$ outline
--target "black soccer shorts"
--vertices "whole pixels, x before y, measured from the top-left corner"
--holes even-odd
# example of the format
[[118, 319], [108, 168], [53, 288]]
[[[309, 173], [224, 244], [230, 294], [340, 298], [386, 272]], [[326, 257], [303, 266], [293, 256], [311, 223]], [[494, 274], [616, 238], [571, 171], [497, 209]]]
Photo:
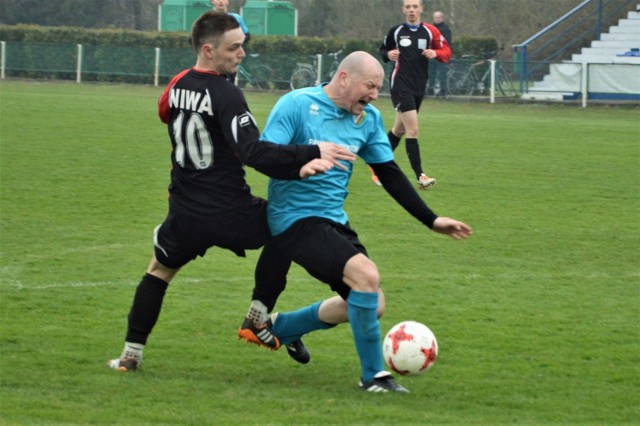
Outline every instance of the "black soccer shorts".
[[270, 234], [266, 218], [266, 202], [260, 200], [249, 208], [244, 209], [227, 218], [210, 221], [200, 218], [195, 218], [170, 211], [164, 222], [154, 230], [154, 243], [156, 259], [163, 265], [169, 268], [178, 269], [199, 256], [203, 257], [208, 249], [215, 246], [232, 251], [239, 256], [244, 256], [244, 249], [257, 249], [263, 246], [270, 237]]
[[292, 260], [304, 268], [315, 278], [330, 285], [331, 289], [338, 293], [346, 301], [351, 288], [343, 282], [344, 270], [347, 261], [359, 253], [367, 255], [366, 249], [359, 240], [357, 234], [348, 224], [344, 225], [323, 218], [313, 217], [299, 220], [283, 233], [274, 237], [271, 243], [276, 244], [284, 256]]
[[400, 89], [395, 90], [391, 89], [391, 95], [392, 105], [397, 112], [405, 112], [413, 110], [419, 112], [422, 101], [422, 96], [417, 96], [406, 90]]

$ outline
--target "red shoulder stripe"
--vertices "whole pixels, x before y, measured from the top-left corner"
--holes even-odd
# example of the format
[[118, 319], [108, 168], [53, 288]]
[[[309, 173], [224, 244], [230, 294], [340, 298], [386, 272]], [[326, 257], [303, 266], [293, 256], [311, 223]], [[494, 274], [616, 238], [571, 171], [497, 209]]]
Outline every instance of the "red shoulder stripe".
[[174, 76], [161, 95], [158, 101], [158, 110], [159, 116], [162, 122], [168, 123], [170, 110], [169, 105], [169, 94], [172, 88], [184, 75], [190, 71], [190, 69], [187, 69]]

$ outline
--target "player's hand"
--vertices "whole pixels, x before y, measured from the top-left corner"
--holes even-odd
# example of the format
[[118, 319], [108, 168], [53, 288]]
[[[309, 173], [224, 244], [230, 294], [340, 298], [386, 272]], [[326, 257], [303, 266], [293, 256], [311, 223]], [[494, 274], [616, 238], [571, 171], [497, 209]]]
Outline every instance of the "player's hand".
[[445, 217], [438, 217], [433, 224], [433, 231], [442, 234], [449, 235], [452, 239], [458, 240], [465, 239], [472, 235], [472, 229], [466, 224], [460, 221], [451, 218]]
[[338, 160], [355, 161], [356, 155], [344, 147], [331, 142], [320, 142], [318, 144], [320, 151], [321, 155], [321, 159], [326, 160], [330, 162], [334, 165], [344, 170], [347, 170], [347, 167]]
[[388, 51], [387, 54], [388, 58], [392, 61], [396, 61], [399, 59], [400, 53], [398, 49], [393, 49], [395, 50]]
[[302, 179], [321, 173], [325, 173], [334, 167], [334, 164], [330, 161], [316, 158], [305, 164], [300, 170], [299, 174]]
[[422, 53], [425, 57], [429, 59], [433, 59], [437, 57], [437, 54], [435, 50], [431, 49], [425, 49]]

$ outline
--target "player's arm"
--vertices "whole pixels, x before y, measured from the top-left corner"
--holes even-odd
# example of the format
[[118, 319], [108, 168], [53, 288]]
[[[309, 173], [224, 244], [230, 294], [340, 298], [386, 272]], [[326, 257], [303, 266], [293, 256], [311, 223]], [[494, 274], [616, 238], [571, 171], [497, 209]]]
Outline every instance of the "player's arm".
[[265, 141], [259, 141], [259, 132], [252, 116], [247, 112], [242, 115], [232, 122], [233, 147], [236, 153], [243, 163], [270, 177], [278, 179], [300, 179], [300, 170], [304, 165], [317, 158], [321, 158], [320, 148], [316, 145], [281, 145]]
[[[300, 112], [298, 105], [289, 98], [285, 101], [283, 97], [276, 103], [269, 118], [265, 132], [257, 144], [251, 134], [248, 138], [238, 138], [238, 146], [242, 150], [241, 157], [246, 164], [271, 177], [278, 179], [296, 179], [310, 175], [308, 170], [300, 170], [304, 165], [308, 165], [314, 159], [321, 159], [324, 161], [313, 163], [313, 174], [326, 171], [326, 163], [346, 170], [346, 166], [340, 161], [354, 161], [356, 156], [345, 147], [329, 142], [321, 142], [313, 145], [303, 144], [289, 144], [293, 136], [305, 124], [298, 121]], [[241, 134], [240, 128], [235, 134]], [[270, 143], [270, 137], [273, 142], [279, 143]]]
[[385, 63], [391, 60], [388, 55], [390, 51], [396, 49], [393, 37], [393, 33], [394, 29], [391, 29], [385, 37], [382, 43], [379, 48], [379, 53], [382, 59]]
[[[315, 145], [285, 145], [259, 140], [259, 132], [250, 113], [246, 112], [236, 119], [231, 121], [232, 131], [230, 137], [235, 141], [233, 148], [244, 163], [249, 166], [272, 178], [287, 180], [298, 179], [328, 170], [326, 162], [347, 169], [340, 161], [355, 161], [355, 155], [345, 148], [333, 143], [325, 142]], [[316, 159], [322, 159], [322, 162], [312, 162]], [[314, 173], [309, 171], [310, 162]], [[308, 166], [305, 170], [301, 170], [304, 166]]]
[[435, 26], [428, 24], [426, 25], [432, 33], [433, 39], [431, 42], [431, 49], [434, 50], [436, 54], [436, 58], [439, 62], [446, 63], [450, 62], [452, 56], [452, 52], [449, 43], [446, 39]]
[[416, 191], [399, 167], [393, 160], [389, 162], [376, 164], [370, 164], [386, 191], [407, 211], [435, 232], [447, 235], [456, 240], [465, 239], [472, 235], [472, 229], [466, 224], [457, 220], [448, 217], [438, 216], [429, 208]]
[[386, 191], [408, 212], [425, 225], [432, 229], [434, 222], [438, 217], [426, 204], [413, 187], [412, 185], [395, 161], [376, 164], [369, 164], [379, 179]]

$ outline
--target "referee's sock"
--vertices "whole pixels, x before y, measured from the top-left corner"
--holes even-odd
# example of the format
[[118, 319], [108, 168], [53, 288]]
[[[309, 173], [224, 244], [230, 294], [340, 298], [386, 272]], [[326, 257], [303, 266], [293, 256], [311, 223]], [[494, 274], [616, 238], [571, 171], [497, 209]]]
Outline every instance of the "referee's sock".
[[407, 155], [409, 159], [410, 165], [418, 179], [423, 172], [421, 161], [421, 157], [417, 138], [407, 138], [405, 142]]
[[360, 360], [362, 372], [362, 382], [366, 383], [372, 380], [377, 373], [384, 370], [381, 343], [381, 333], [377, 316], [378, 300], [378, 293], [374, 292], [360, 292], [352, 289], [347, 300], [348, 312], [349, 321], [351, 325], [358, 355]]
[[318, 314], [320, 306], [322, 302], [318, 302], [313, 304], [292, 312], [277, 313], [271, 332], [276, 335], [282, 344], [289, 344], [299, 339], [305, 334], [316, 330], [332, 328], [334, 325], [326, 323], [320, 320]]

